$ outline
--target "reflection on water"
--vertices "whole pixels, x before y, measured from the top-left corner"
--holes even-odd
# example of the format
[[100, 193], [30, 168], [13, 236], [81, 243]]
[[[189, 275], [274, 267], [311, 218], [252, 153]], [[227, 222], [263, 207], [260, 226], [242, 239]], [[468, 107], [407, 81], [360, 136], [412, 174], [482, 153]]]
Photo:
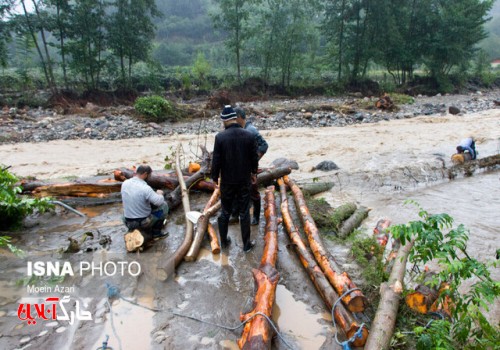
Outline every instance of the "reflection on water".
[[93, 349], [102, 348], [103, 342], [109, 335], [108, 346], [114, 349], [132, 350], [149, 348], [148, 344], [145, 344], [145, 334], [148, 338], [153, 329], [153, 320], [154, 312], [121, 300], [112, 303], [112, 315], [109, 313], [106, 314], [106, 320], [101, 335], [98, 339], [89, 349]]
[[225, 266], [229, 265], [228, 255], [226, 253], [222, 252], [219, 254], [214, 254], [209, 250], [205, 248], [201, 248], [198, 255], [197, 261], [203, 260], [207, 260], [215, 263], [220, 266]]
[[307, 305], [302, 302], [295, 300], [292, 293], [286, 289], [283, 285], [278, 285], [276, 291], [276, 298], [272, 313], [273, 319], [277, 324], [280, 331], [286, 334], [285, 339], [294, 334], [296, 344], [298, 344], [300, 349], [319, 349], [326, 339], [323, 335], [325, 327], [317, 321], [323, 319], [323, 314], [313, 313]]

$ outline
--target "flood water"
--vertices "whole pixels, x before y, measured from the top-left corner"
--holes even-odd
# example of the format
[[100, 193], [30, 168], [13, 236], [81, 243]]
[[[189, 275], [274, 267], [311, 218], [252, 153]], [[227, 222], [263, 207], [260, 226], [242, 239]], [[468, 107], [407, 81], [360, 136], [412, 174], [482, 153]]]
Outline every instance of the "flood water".
[[[124, 227], [121, 221], [121, 203], [102, 206], [79, 208], [86, 216], [80, 217], [61, 208], [30, 221], [31, 227], [12, 236], [14, 244], [29, 254], [23, 258], [16, 258], [6, 251], [0, 257], [3, 270], [0, 280], [0, 334], [9, 336], [0, 337], [0, 349], [97, 349], [108, 338], [108, 345], [114, 349], [237, 349], [237, 340], [241, 334], [241, 328], [230, 330], [217, 327], [213, 323], [232, 328], [241, 323], [239, 315], [252, 309], [254, 287], [251, 269], [259, 266], [263, 245], [264, 219], [258, 227], [252, 227], [252, 238], [258, 242], [251, 254], [243, 254], [238, 224], [229, 226], [233, 243], [219, 255], [212, 255], [208, 241], [204, 242], [196, 262], [184, 262], [177, 268], [175, 277], [162, 282], [155, 273], [155, 268], [181, 244], [184, 234], [184, 219], [180, 209], [172, 213], [166, 230], [171, 234], [139, 254], [126, 254], [123, 241]], [[335, 206], [351, 201], [372, 208], [362, 227], [369, 235], [380, 217], [388, 218], [396, 224], [418, 219], [416, 207], [402, 204], [407, 199], [414, 200], [430, 213], [449, 213], [455, 220], [455, 225], [464, 224], [470, 231], [469, 254], [483, 261], [491, 261], [500, 247], [498, 214], [500, 210], [500, 175], [498, 171], [480, 173], [450, 181], [433, 175], [431, 167], [422, 170], [431, 180], [411, 186], [406, 175], [395, 172], [377, 177], [372, 174], [329, 174], [337, 182], [331, 191], [319, 195]], [[142, 269], [140, 276], [95, 276], [89, 275], [68, 277], [60, 284], [76, 287], [75, 294], [93, 316], [92, 321], [77, 321], [71, 325], [64, 321], [40, 321], [34, 326], [18, 320], [18, 308], [26, 296], [26, 263], [31, 260], [69, 261], [74, 267], [84, 261], [105, 262], [140, 262]], [[287, 342], [297, 349], [341, 349], [333, 340], [334, 332], [329, 314], [297, 258], [286, 235], [280, 226], [277, 268], [280, 275], [272, 317]], [[355, 268], [347, 246], [327, 244], [331, 252], [358, 284], [362, 280], [362, 272]], [[63, 253], [69, 244], [68, 237], [81, 242], [87, 235], [89, 252]], [[191, 196], [192, 208], [202, 208], [208, 197], [206, 193]], [[116, 286], [127, 301], [119, 298], [107, 304], [110, 286]], [[500, 308], [498, 300], [489, 315], [498, 319]], [[282, 341], [275, 339], [272, 346], [276, 349], [288, 349]], [[95, 242], [108, 236], [112, 242], [104, 247]], [[499, 267], [492, 271], [493, 278], [499, 281], [500, 271]], [[212, 324], [196, 321], [185, 316], [193, 317]], [[70, 306], [74, 310], [76, 298]]]

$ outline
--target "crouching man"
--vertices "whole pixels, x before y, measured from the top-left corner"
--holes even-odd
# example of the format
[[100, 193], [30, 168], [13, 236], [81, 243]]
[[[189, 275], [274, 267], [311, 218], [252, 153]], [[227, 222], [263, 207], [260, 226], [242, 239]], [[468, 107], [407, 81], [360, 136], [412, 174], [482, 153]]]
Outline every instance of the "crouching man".
[[169, 208], [163, 196], [163, 191], [159, 190], [155, 192], [146, 182], [152, 171], [151, 167], [147, 165], [140, 165], [137, 169], [135, 175], [131, 178], [123, 182], [121, 189], [124, 217], [124, 221], [129, 231], [125, 238], [128, 251], [133, 251], [140, 247], [144, 241], [144, 237], [136, 230], [140, 230], [147, 234], [151, 234], [153, 239], [163, 237], [168, 233], [163, 233], [162, 230]]

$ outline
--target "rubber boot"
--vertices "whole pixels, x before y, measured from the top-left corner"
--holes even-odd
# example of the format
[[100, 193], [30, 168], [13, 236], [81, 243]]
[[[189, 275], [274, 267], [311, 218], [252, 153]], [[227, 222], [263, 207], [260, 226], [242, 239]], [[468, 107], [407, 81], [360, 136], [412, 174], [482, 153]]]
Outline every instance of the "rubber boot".
[[228, 222], [225, 222], [220, 216], [218, 219], [218, 225], [221, 242], [222, 247], [226, 247], [230, 244], [230, 240], [227, 235], [228, 235]]
[[253, 203], [253, 214], [251, 222], [251, 225], [258, 225], [260, 217], [261, 202], [259, 197], [259, 200], [254, 200]]

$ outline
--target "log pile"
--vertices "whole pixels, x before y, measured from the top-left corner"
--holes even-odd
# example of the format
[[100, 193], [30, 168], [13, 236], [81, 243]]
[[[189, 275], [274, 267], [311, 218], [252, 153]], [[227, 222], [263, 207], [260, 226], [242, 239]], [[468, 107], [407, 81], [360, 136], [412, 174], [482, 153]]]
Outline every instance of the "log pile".
[[262, 257], [259, 268], [252, 271], [256, 287], [256, 292], [253, 311], [240, 315], [241, 321], [249, 321], [245, 324], [242, 335], [238, 342], [240, 349], [271, 349], [271, 342], [273, 334], [273, 330], [265, 317], [259, 314], [263, 314], [270, 318], [275, 298], [276, 287], [279, 280], [279, 274], [275, 266], [278, 252], [278, 240], [277, 236], [278, 228], [274, 192], [274, 187], [268, 187], [265, 193], [265, 216], [266, 220], [265, 237], [265, 244]]
[[[314, 256], [310, 253], [300, 235], [294, 223], [288, 207], [288, 201], [284, 182], [281, 178], [278, 182], [280, 187], [281, 201], [281, 210], [284, 224], [289, 237], [297, 253], [302, 264], [312, 281], [316, 289], [328, 308], [328, 310], [332, 310], [333, 306], [337, 303], [335, 310], [333, 310], [333, 316], [340, 331], [349, 339], [359, 330], [360, 326], [349, 311], [345, 309], [344, 305], [338, 302], [339, 297], [330, 284], [324, 273], [315, 261]], [[368, 335], [366, 328], [363, 328], [361, 337], [354, 341], [354, 346], [362, 346], [365, 342]]]
[[[304, 197], [301, 191], [294, 181], [285, 176], [284, 181], [292, 191], [298, 212], [302, 222], [304, 230], [307, 236], [308, 242], [316, 261], [331, 284], [336, 291], [338, 295], [343, 295], [346, 291], [357, 288], [346, 272], [339, 273], [339, 268], [324, 246], [318, 230], [306, 204]], [[365, 308], [367, 304], [367, 300], [360, 290], [356, 290], [345, 296], [342, 301], [347, 308], [352, 312], [362, 312]]]

